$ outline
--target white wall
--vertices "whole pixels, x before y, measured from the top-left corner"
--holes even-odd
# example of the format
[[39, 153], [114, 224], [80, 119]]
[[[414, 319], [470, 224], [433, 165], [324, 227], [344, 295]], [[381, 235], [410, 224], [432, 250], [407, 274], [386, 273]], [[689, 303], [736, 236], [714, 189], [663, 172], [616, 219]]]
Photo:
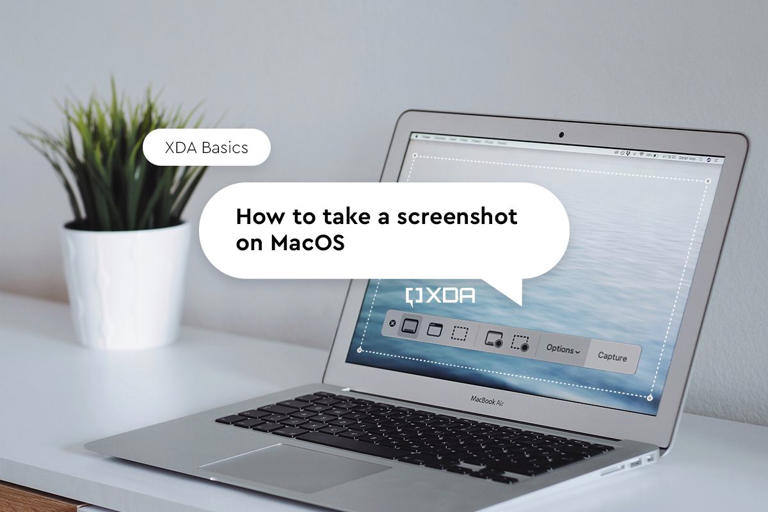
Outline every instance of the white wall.
[[[4, 127], [0, 132], [0, 289], [62, 300], [66, 298], [57, 239], [59, 226], [70, 217], [63, 193], [50, 168], [10, 130], [27, 119], [52, 128], [61, 123], [52, 100], [106, 89], [110, 72], [124, 90], [137, 95], [148, 82], [163, 88], [166, 101], [191, 105], [203, 98], [211, 120], [226, 112], [222, 126], [256, 126], [268, 132], [274, 145], [270, 160], [258, 169], [213, 169], [205, 179], [186, 213], [195, 222], [206, 199], [223, 185], [243, 180], [377, 180], [396, 116], [407, 108], [744, 131], [751, 138], [751, 150], [705, 325], [688, 406], [694, 412], [768, 424], [768, 332], [764, 305], [768, 300], [768, 219], [765, 208], [768, 191], [768, 100], [768, 14], [765, 2], [671, 1], [536, 1], [506, 2], [268, 2], [6, 2], [0, 20], [0, 118]], [[193, 247], [185, 315], [186, 323], [327, 348], [343, 299], [345, 282], [239, 282], [218, 274]]]

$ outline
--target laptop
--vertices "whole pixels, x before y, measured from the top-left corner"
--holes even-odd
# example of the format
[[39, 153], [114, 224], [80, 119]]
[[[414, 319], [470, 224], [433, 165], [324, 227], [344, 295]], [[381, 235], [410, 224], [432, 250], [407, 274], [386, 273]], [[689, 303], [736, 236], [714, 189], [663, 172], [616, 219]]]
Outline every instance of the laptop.
[[263, 396], [88, 443], [87, 448], [97, 453], [333, 509], [363, 511], [416, 510], [455, 511], [483, 509], [512, 499], [552, 491], [566, 484], [580, 484], [654, 464], [670, 448], [682, 407], [687, 380], [748, 145], [743, 134], [420, 111], [407, 111], [398, 118], [381, 177], [381, 181], [520, 181], [543, 185], [558, 197], [568, 212], [571, 228], [570, 243], [561, 261], [550, 272], [524, 283], [525, 305], [519, 306], [481, 280], [354, 280], [350, 284], [322, 382]]

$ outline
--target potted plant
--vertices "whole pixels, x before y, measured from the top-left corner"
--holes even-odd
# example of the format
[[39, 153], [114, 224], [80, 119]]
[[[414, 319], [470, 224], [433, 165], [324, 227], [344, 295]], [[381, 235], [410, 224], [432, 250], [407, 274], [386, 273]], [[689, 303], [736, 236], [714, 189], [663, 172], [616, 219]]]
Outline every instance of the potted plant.
[[[170, 343], [177, 337], [182, 309], [185, 270], [190, 236], [190, 225], [181, 218], [187, 202], [206, 171], [206, 167], [177, 167], [152, 165], [144, 156], [141, 144], [148, 133], [157, 128], [181, 128], [189, 126], [196, 109], [184, 115], [181, 109], [169, 110], [160, 107], [149, 89], [143, 99], [135, 104], [119, 96], [112, 79], [110, 98], [103, 100], [93, 94], [88, 101], [69, 101], [60, 106], [64, 119], [63, 131], [55, 133], [36, 127], [20, 134], [50, 163], [64, 186], [74, 218], [62, 227], [64, 264], [73, 321], [80, 342], [86, 346], [110, 349], [131, 349], [153, 347]], [[194, 127], [200, 126], [201, 118], [197, 118]]]

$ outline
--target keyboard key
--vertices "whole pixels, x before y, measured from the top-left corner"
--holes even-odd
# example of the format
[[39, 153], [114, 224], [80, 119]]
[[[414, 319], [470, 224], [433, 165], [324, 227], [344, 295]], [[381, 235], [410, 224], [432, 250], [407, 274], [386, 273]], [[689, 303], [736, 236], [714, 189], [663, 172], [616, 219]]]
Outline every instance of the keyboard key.
[[227, 416], [216, 419], [215, 421], [219, 423], [227, 424], [231, 424], [247, 419], [246, 417], [239, 415], [229, 415], [231, 416]]
[[295, 427], [286, 427], [281, 429], [275, 430], [271, 433], [278, 435], [289, 437], [295, 437], [299, 435], [307, 433], [308, 431], [304, 429]]
[[277, 423], [264, 423], [253, 427], [253, 430], [256, 430], [264, 432], [271, 432], [285, 427], [284, 425]]
[[244, 411], [239, 413], [239, 415], [248, 417], [253, 418], [261, 418], [261, 417], [269, 415], [270, 413], [266, 411], [264, 411], [252, 409], [253, 410]]
[[390, 448], [368, 444], [355, 440], [330, 435], [319, 432], [310, 432], [297, 436], [297, 439], [303, 440], [308, 442], [320, 444], [348, 450], [355, 452], [391, 459], [403, 454], [401, 451]]
[[257, 425], [264, 423], [264, 421], [259, 419], [251, 418], [249, 418], [244, 420], [234, 423], [235, 426], [243, 428], [249, 428], [249, 429]]
[[309, 430], [317, 430], [325, 427], [326, 425], [323, 423], [311, 421], [302, 424], [302, 428]]
[[307, 402], [313, 402], [316, 400], [322, 399], [323, 397], [319, 395], [311, 394], [307, 394], [309, 395], [303, 395], [296, 398], [295, 400]]
[[265, 416], [261, 418], [262, 420], [275, 423], [276, 422], [280, 422], [284, 420], [289, 418], [289, 416], [287, 416], [279, 414], [274, 414], [266, 416]]
[[339, 403], [339, 401], [332, 398], [323, 398], [314, 402], [316, 404], [331, 406], [335, 404]]
[[342, 432], [346, 430], [348, 430], [344, 427], [331, 425], [329, 425], [319, 431], [325, 433], [334, 435]]
[[342, 418], [340, 418], [330, 422], [333, 425], [347, 427], [357, 423], [353, 420], [346, 419]]
[[464, 474], [468, 474], [472, 472], [472, 470], [468, 468], [461, 466], [450, 466], [445, 468], [446, 471], [455, 473]]
[[330, 407], [322, 405], [316, 404], [312, 404], [314, 405], [304, 408], [303, 410], [307, 411], [311, 411], [316, 413], [320, 413], [329, 409], [330, 409]]
[[311, 418], [314, 420], [312, 421], [321, 422], [329, 422], [337, 419], [337, 417], [335, 416], [323, 414], [319, 414]]
[[316, 415], [316, 413], [312, 411], [301, 410], [293, 413], [292, 412], [291, 416], [299, 418], [307, 419], [312, 417]]
[[288, 418], [279, 422], [283, 424], [290, 426], [297, 426], [306, 423], [306, 420], [298, 418]]
[[588, 453], [592, 455], [605, 452], [611, 450], [612, 448], [608, 446], [604, 445], [597, 444], [593, 444], [587, 448]]
[[258, 409], [265, 411], [276, 414], [287, 415], [296, 412], [297, 408], [288, 407], [280, 405], [270, 405], [262, 407]]
[[534, 476], [548, 471], [548, 468], [535, 463], [523, 462], [517, 462], [519, 463], [504, 464], [503, 470], [506, 472], [520, 474], [528, 476]]
[[283, 401], [278, 403], [277, 405], [280, 406], [293, 408], [298, 409], [300, 409], [309, 405], [307, 402], [295, 400], [286, 400], [288, 401]]
[[356, 409], [360, 407], [357, 403], [350, 401], [346, 401], [348, 402], [341, 402], [334, 405], [334, 407], [339, 408], [350, 410]]
[[417, 465], [421, 464], [420, 459], [418, 459], [418, 456], [408, 454], [406, 455], [400, 456], [395, 459], [399, 461]]
[[433, 458], [429, 458], [425, 459], [423, 465], [434, 469], [443, 469], [445, 466], [442, 462], [437, 459]]

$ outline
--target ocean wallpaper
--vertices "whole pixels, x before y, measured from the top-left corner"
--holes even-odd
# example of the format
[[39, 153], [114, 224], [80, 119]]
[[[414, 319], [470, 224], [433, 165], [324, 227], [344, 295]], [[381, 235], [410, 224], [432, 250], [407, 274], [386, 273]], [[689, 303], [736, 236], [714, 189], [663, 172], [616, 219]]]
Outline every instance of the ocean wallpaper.
[[[513, 175], [483, 175], [483, 179], [529, 181], [545, 186], [562, 200], [571, 221], [571, 238], [565, 256], [554, 269], [540, 277], [524, 281], [524, 306], [519, 306], [482, 281], [370, 280], [347, 358], [348, 362], [415, 374], [649, 414], [656, 415], [715, 189], [711, 181], [654, 179], [597, 174], [547, 173], [535, 170], [515, 169]], [[381, 328], [385, 313], [389, 308], [633, 344], [643, 347], [637, 373], [630, 375], [381, 336]], [[412, 309], [405, 301], [405, 287], [475, 286], [477, 302], [460, 304], [416, 303]], [[423, 181], [439, 174], [419, 164]], [[478, 248], [477, 265], [482, 266], [482, 248]], [[441, 168], [439, 175], [450, 174], [450, 169]], [[452, 365], [468, 366], [473, 369], [457, 368]]]

